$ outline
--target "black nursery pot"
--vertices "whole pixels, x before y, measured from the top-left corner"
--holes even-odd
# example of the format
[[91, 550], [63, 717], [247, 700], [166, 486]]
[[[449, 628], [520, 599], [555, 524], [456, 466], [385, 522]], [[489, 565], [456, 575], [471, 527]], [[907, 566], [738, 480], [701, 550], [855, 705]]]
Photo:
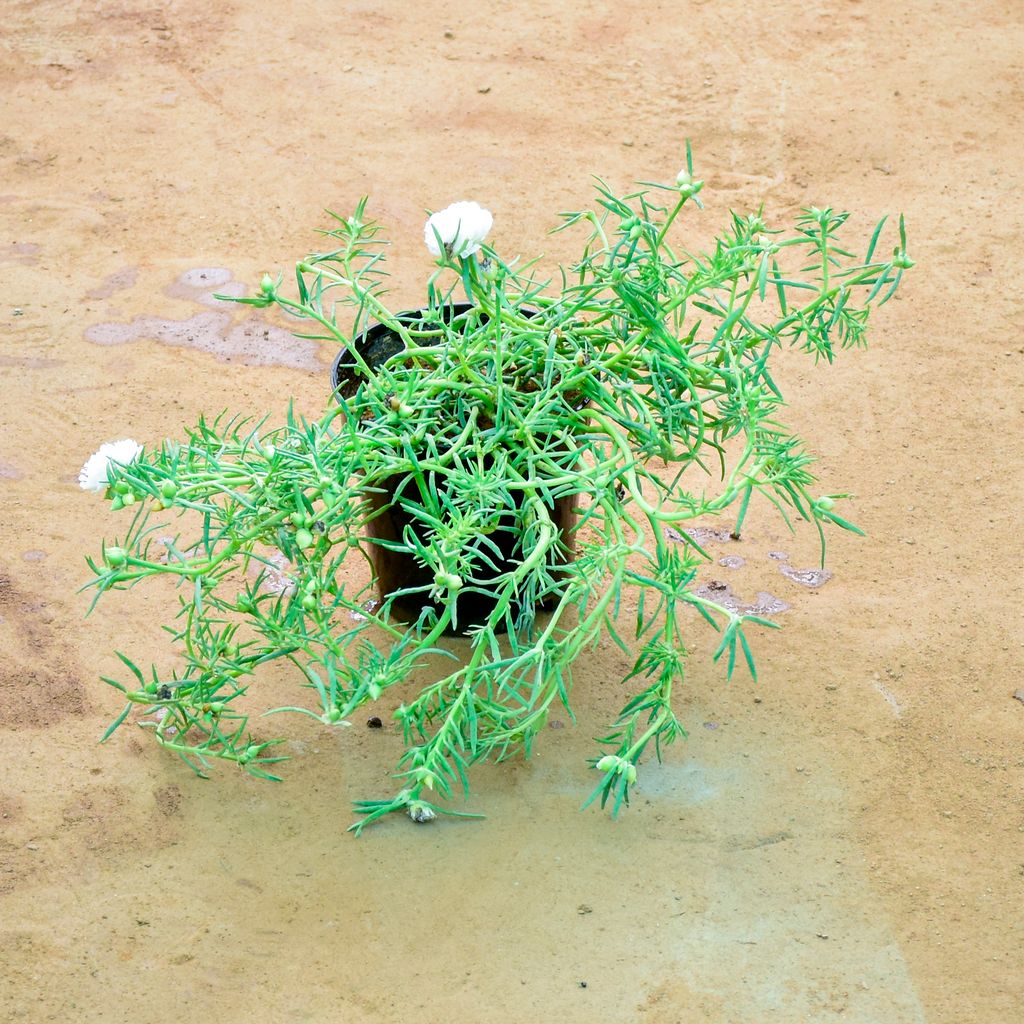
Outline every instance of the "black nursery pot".
[[[401, 337], [388, 326], [377, 322], [354, 339], [354, 346], [370, 368], [375, 368], [382, 365], [391, 357], [405, 348]], [[361, 381], [362, 374], [350, 350], [346, 348], [339, 351], [333, 363], [331, 372], [333, 389], [336, 395], [342, 399], [353, 398]], [[396, 314], [396, 320], [409, 326], [438, 324], [434, 321], [427, 320], [428, 308]], [[468, 303], [454, 303], [444, 308], [442, 319], [445, 324], [449, 324], [456, 319], [469, 313], [474, 307]]]
[[[367, 494], [372, 517], [366, 525], [366, 534], [371, 541], [401, 542], [407, 527], [422, 528], [399, 503], [417, 494], [416, 483], [396, 474]], [[381, 599], [408, 588], [430, 588], [433, 584], [433, 573], [418, 564], [411, 553], [370, 543], [370, 553]], [[405, 347], [402, 338], [389, 327], [379, 323], [370, 327], [354, 339], [354, 346], [370, 368], [377, 368]], [[457, 629], [450, 632], [460, 632], [486, 621], [496, 605], [496, 600], [488, 595], [466, 590], [457, 596]], [[355, 395], [363, 376], [349, 349], [341, 349], [332, 366], [332, 385], [336, 397], [340, 402]], [[503, 517], [508, 528], [500, 528], [491, 536], [501, 550], [501, 559], [492, 557], [500, 576], [521, 563], [520, 539], [514, 529], [516, 514], [509, 512]], [[564, 548], [562, 564], [572, 558], [571, 536], [575, 522], [576, 496], [556, 500], [551, 511], [552, 520], [559, 532]], [[392, 614], [407, 621], [415, 621], [425, 606], [432, 606], [440, 612], [440, 604], [430, 601], [425, 591], [392, 601]], [[397, 320], [411, 325], [429, 324], [428, 309], [398, 313]], [[445, 323], [450, 323], [475, 308], [466, 302], [446, 306], [442, 315]]]

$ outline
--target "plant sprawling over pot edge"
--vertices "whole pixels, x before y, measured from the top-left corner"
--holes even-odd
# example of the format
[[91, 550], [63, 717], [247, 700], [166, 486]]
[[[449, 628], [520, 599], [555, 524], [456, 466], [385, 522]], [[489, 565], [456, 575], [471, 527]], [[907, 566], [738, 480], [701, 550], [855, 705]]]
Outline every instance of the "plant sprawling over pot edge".
[[[202, 419], [183, 439], [144, 449], [127, 440], [102, 448], [83, 469], [81, 482], [133, 516], [127, 530], [90, 563], [96, 595], [165, 575], [180, 583], [176, 624], [169, 627], [182, 655], [177, 669], [144, 671], [120, 651], [129, 679], [106, 679], [128, 699], [104, 739], [137, 710], [140, 725], [202, 775], [214, 760], [232, 761], [257, 777], [275, 779], [278, 740], [254, 737], [243, 705], [262, 664], [282, 657], [297, 665], [309, 705], [284, 708], [339, 726], [366, 704], [406, 695], [393, 714], [406, 737], [394, 795], [358, 802], [355, 830], [395, 810], [422, 822], [453, 811], [446, 803], [475, 761], [529, 751], [554, 704], [569, 710], [573, 665], [604, 636], [636, 658], [629, 678], [637, 689], [599, 745], [595, 797], [617, 809], [628, 799], [643, 754], [686, 734], [672, 707], [687, 657], [685, 609], [694, 609], [721, 635], [716, 652], [731, 673], [739, 657], [755, 672], [746, 626], [774, 624], [699, 595], [694, 579], [708, 556], [682, 527], [732, 509], [737, 536], [754, 494], [772, 503], [787, 523], [800, 518], [823, 528], [857, 529], [835, 510], [843, 494], [817, 494], [810, 453], [778, 418], [784, 402], [771, 372], [772, 356], [785, 345], [831, 361], [836, 349], [864, 344], [869, 310], [890, 298], [910, 265], [901, 218], [896, 248], [879, 255], [882, 219], [860, 258], [838, 241], [848, 214], [808, 207], [789, 231], [769, 226], [762, 214], [735, 215], [710, 248], [694, 253], [678, 240], [683, 209], [701, 203], [688, 146], [686, 168], [671, 185], [648, 183], [622, 197], [598, 181], [596, 209], [562, 215], [558, 230], [583, 231], [582, 250], [553, 283], [486, 246], [492, 215], [474, 203], [459, 203], [429, 218], [424, 239], [436, 259], [422, 311], [395, 313], [384, 301], [383, 244], [363, 202], [325, 232], [330, 248], [297, 264], [294, 288], [267, 275], [248, 305], [278, 308], [310, 325], [303, 335], [340, 344], [333, 394], [322, 417], [271, 427], [243, 418]], [[355, 584], [347, 561], [356, 556], [369, 561], [370, 583]], [[401, 686], [414, 675], [425, 680], [417, 692]], [[168, 536], [167, 512], [182, 531]]]

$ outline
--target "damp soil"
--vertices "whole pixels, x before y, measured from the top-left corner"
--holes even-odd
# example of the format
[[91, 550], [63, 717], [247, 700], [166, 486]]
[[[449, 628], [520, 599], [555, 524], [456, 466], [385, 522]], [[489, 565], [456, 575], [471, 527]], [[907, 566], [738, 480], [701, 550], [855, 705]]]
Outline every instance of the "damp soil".
[[[1009, 0], [963, 5], [865, 0], [829, 4], [647, 3], [393, 4], [106, 4], [17, 0], [5, 6], [0, 139], [0, 396], [0, 1018], [15, 1021], [163, 1022], [191, 1015], [366, 1024], [423, 1020], [780, 1024], [1007, 1024], [1024, 1006], [1024, 787], [1020, 563], [1022, 316], [1017, 290], [1024, 25]], [[79, 466], [100, 442], [129, 435], [152, 444], [224, 409], [255, 416], [317, 415], [329, 398], [330, 346], [290, 335], [297, 325], [215, 297], [242, 294], [320, 244], [328, 209], [347, 215], [364, 193], [392, 242], [389, 287], [397, 309], [424, 305], [423, 211], [470, 197], [494, 210], [493, 243], [508, 255], [573, 257], [571, 234], [546, 235], [558, 213], [588, 202], [592, 174], [618, 188], [675, 175], [692, 138], [707, 209], [683, 222], [697, 250], [734, 209], [784, 221], [809, 204], [855, 210], [844, 236], [858, 251], [880, 215], [905, 211], [915, 267], [898, 298], [873, 315], [872, 346], [824, 364], [783, 352], [776, 374], [789, 402], [780, 414], [817, 452], [822, 491], [857, 495], [843, 507], [868, 535], [830, 534], [825, 581], [814, 530], [789, 533], [767, 507], [752, 507], [739, 540], [718, 520], [691, 536], [710, 556], [699, 585], [718, 581], [741, 606], [779, 600], [778, 630], [752, 630], [758, 683], [711, 660], [718, 638], [693, 614], [692, 651], [677, 707], [690, 735], [642, 770], [635, 800], [617, 820], [581, 805], [595, 780], [585, 763], [626, 698], [630, 658], [611, 642], [589, 653], [575, 674], [575, 721], [559, 713], [529, 759], [477, 768], [470, 807], [486, 820], [388, 821], [358, 840], [345, 833], [354, 799], [387, 795], [402, 742], [386, 705], [341, 730], [276, 715], [291, 759], [278, 786], [222, 769], [203, 782], [131, 727], [97, 744], [120, 703], [100, 678], [120, 671], [114, 649], [173, 668], [162, 623], [173, 621], [177, 594], [160, 586], [107, 596], [87, 620], [86, 558], [128, 526], [75, 486]], [[302, 697], [288, 668], [274, 662], [252, 690], [254, 711]]]

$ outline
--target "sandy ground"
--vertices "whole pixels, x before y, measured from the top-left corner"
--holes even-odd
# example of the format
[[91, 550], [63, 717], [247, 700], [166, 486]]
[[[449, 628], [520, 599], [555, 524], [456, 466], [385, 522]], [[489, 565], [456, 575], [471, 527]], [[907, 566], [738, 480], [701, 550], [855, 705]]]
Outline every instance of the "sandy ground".
[[[5, 2], [0, 47], [0, 261], [3, 265], [0, 431], [0, 1012], [5, 1020], [163, 1022], [189, 1016], [280, 1021], [818, 1022], [1004, 1024], [1024, 1017], [1024, 743], [1021, 662], [1020, 425], [1024, 317], [1019, 288], [1023, 23], [1019, 4], [864, 0], [756, 5], [736, 2], [412, 3]], [[421, 239], [423, 211], [469, 196], [492, 208], [502, 251], [570, 255], [570, 241], [544, 237], [558, 211], [588, 203], [590, 174], [617, 185], [675, 174], [690, 136], [709, 201], [696, 235], [761, 202], [776, 221], [811, 203], [855, 210], [847, 236], [861, 241], [882, 213], [906, 211], [916, 269], [875, 322], [872, 348], [825, 367], [785, 360], [791, 421], [820, 453], [824, 490], [852, 490], [867, 539], [835, 537], [827, 585], [810, 590], [779, 571], [815, 565], [815, 539], [755, 515], [746, 541], [714, 548], [746, 563], [708, 569], [744, 596], [764, 589], [789, 603], [782, 633], [757, 637], [762, 681], [725, 683], [699, 627], [683, 710], [692, 738], [645, 775], [636, 806], [617, 821], [577, 809], [593, 781], [582, 760], [622, 697], [623, 655], [598, 650], [578, 675], [579, 725], [550, 732], [530, 762], [480, 769], [472, 803], [488, 820], [419, 828], [396, 818], [357, 841], [345, 833], [352, 799], [386, 793], [399, 739], [390, 729], [329, 731], [284, 721], [294, 758], [280, 787], [221, 771], [206, 783], [130, 731], [96, 745], [118, 702], [98, 676], [115, 671], [114, 647], [167, 663], [162, 622], [174, 600], [158, 589], [108, 601], [85, 621], [84, 558], [121, 524], [74, 483], [80, 463], [102, 441], [127, 435], [152, 443], [221, 408], [283, 416], [289, 394], [309, 414], [324, 404], [330, 351], [290, 340], [277, 325], [213, 303], [212, 289], [245, 288], [314, 247], [325, 206], [345, 212], [365, 192], [393, 241], [393, 294], [418, 305], [429, 264]], [[290, 692], [290, 677], [267, 673], [267, 703]]]

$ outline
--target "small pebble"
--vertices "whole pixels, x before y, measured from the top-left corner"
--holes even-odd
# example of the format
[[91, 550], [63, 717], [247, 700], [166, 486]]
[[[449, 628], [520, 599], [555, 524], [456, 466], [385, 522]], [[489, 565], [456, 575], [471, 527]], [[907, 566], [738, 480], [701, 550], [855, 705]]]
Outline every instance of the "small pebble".
[[372, 716], [367, 721], [367, 727], [373, 729], [380, 729], [383, 727], [383, 723], [380, 717], [376, 716]]

